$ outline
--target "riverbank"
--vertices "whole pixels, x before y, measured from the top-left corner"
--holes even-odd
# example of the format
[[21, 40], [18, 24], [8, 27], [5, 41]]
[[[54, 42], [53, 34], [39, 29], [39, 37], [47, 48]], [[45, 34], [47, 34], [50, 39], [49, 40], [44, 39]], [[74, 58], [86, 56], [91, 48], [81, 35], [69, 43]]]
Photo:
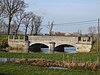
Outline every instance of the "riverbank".
[[67, 75], [65, 74], [70, 75], [99, 75], [100, 73], [100, 71], [96, 71], [84, 70], [80, 70], [66, 69], [51, 69], [47, 67], [41, 67], [37, 66], [25, 65], [16, 64], [8, 63], [0, 63], [0, 75]]
[[[7, 64], [7, 62], [3, 63], [0, 62], [0, 75], [67, 75], [65, 74], [72, 75], [98, 75], [100, 74], [100, 70], [98, 68], [98, 71], [96, 67], [95, 64], [98, 63], [100, 64], [100, 53], [78, 53], [70, 54], [60, 53], [52, 54], [36, 53], [12, 53], [4, 52], [6, 53], [0, 52], [0, 58], [12, 58], [17, 59], [15, 58], [21, 59], [25, 59], [25, 61], [21, 61], [17, 62], [19, 61], [14, 62], [14, 60], [12, 64], [12, 62], [8, 62]], [[56, 67], [60, 62], [62, 65], [63, 63], [68, 62], [70, 63], [70, 68], [59, 69], [55, 68], [56, 69], [51, 68], [47, 67], [49, 65], [51, 67], [53, 65], [55, 65], [54, 63], [48, 64], [43, 60], [49, 61], [48, 62], [60, 61], [59, 62], [59, 63], [57, 62], [58, 64], [56, 64]], [[86, 64], [86, 67], [83, 66], [83, 69], [78, 66], [78, 69], [73, 67], [72, 68], [72, 64], [74, 66], [76, 65], [77, 67], [77, 63], [76, 62], [83, 64]], [[34, 62], [30, 60], [31, 61], [29, 62], [26, 61], [30, 61], [28, 59], [37, 59]], [[95, 68], [94, 69], [90, 67], [90, 68], [87, 67], [91, 65], [90, 64], [94, 66], [95, 66]], [[41, 66], [40, 64], [41, 62], [42, 64]], [[67, 63], [67, 67], [68, 67], [68, 63]], [[38, 66], [39, 63], [40, 66]], [[40, 61], [37, 60], [39, 59]]]
[[0, 50], [6, 50], [6, 47], [8, 47], [8, 35], [4, 34], [0, 34]]
[[[98, 62], [86, 62], [82, 63], [74, 61], [70, 62], [66, 61], [60, 61], [54, 60], [40, 59], [21, 59], [15, 60], [17, 59], [13, 60], [8, 61], [15, 64], [27, 65], [36, 66], [45, 67], [49, 67], [47, 68], [51, 67], [54, 68], [52, 67], [56, 67], [56, 69], [63, 68], [64, 69], [75, 69], [73, 70], [77, 69], [80, 70], [80, 69], [84, 70], [88, 70], [95, 71], [100, 70], [100, 63]], [[57, 68], [57, 67], [58, 67], [59, 68]]]
[[39, 59], [25, 58], [0, 58], [0, 62], [8, 62], [16, 64], [27, 65], [35, 66], [46, 67], [56, 69], [54, 68], [59, 69], [73, 69], [77, 70], [75, 69], [81, 70], [79, 69], [86, 70], [90, 70], [95, 71], [100, 70], [100, 62], [95, 61], [97, 62], [83, 62], [71, 61], [69, 62], [64, 60], [60, 61], [62, 60], [57, 61], [59, 60], [53, 60], [43, 59]]
[[0, 52], [0, 58], [28, 58], [39, 59], [43, 59], [56, 60], [63, 60], [71, 62], [70, 61], [84, 62], [97, 62], [95, 61], [100, 62], [100, 53], [74, 53], [70, 54], [64, 53], [55, 53], [51, 54], [39, 53], [12, 53], [4, 52], [6, 53]]

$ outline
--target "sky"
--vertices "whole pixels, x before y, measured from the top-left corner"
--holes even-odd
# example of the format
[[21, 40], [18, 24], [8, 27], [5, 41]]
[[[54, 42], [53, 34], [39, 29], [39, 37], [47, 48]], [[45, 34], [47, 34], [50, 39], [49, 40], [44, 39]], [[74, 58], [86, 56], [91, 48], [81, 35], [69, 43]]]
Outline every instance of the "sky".
[[58, 32], [68, 32], [70, 33], [79, 31], [77, 30], [82, 30], [83, 33], [88, 31], [88, 27], [93, 26], [97, 26], [97, 25], [96, 21], [95, 23], [87, 24], [69, 24], [71, 25], [65, 24], [63, 25], [62, 23], [78, 22], [83, 21], [94, 20], [98, 20], [96, 19], [100, 18], [100, 0], [25, 0], [25, 1], [28, 5], [28, 9], [27, 7], [26, 11], [31, 11], [40, 16], [43, 17], [42, 21], [42, 25], [44, 26], [42, 30], [43, 33], [44, 31], [44, 33], [48, 31], [48, 29], [43, 25], [47, 25], [49, 20], [50, 22], [54, 21], [54, 24], [62, 24], [60, 25], [55, 25], [53, 29], [53, 31]]

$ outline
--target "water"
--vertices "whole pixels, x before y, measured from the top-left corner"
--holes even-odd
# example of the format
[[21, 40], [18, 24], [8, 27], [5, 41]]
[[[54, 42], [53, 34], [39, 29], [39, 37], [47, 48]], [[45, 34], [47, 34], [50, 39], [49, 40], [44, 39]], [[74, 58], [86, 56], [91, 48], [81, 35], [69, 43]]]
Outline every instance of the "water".
[[48, 48], [41, 48], [41, 51], [44, 53], [48, 53]]
[[0, 62], [7, 62], [8, 60], [8, 58], [0, 58]]
[[68, 68], [60, 67], [47, 67], [50, 69], [63, 69], [63, 70]]
[[76, 53], [76, 48], [74, 47], [64, 47], [64, 52], [67, 53]]
[[23, 58], [0, 58], [0, 62], [8, 62], [16, 60], [20, 61], [18, 60], [28, 60], [26, 59], [30, 60], [34, 60], [35, 59]]
[[[67, 53], [76, 53], [76, 48], [74, 47], [64, 47], [64, 52]], [[41, 48], [41, 51], [44, 53], [48, 53], [48, 48]]]

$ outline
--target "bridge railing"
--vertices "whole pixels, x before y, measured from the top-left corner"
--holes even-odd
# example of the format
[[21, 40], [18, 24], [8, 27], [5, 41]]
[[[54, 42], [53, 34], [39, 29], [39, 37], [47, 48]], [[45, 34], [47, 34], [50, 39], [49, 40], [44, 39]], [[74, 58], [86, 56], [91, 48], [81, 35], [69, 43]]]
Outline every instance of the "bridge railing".
[[78, 37], [78, 43], [85, 44], [92, 44], [92, 37]]
[[8, 36], [8, 42], [18, 42], [16, 41], [20, 42], [24, 42], [25, 39], [24, 36], [15, 36], [12, 35]]
[[[59, 36], [61, 37], [57, 36], [28, 36], [30, 43], [32, 41], [37, 42], [35, 41], [40, 42], [38, 41], [51, 42], [49, 41], [54, 42], [66, 42], [69, 43], [67, 42], [71, 43], [75, 43], [88, 44], [92, 44], [92, 38], [90, 37], [71, 37]], [[23, 36], [15, 36], [12, 35], [8, 36], [8, 42], [24, 42], [25, 41], [25, 37]]]
[[33, 41], [31, 40], [37, 41], [41, 40], [42, 41], [69, 41], [71, 42], [74, 41], [72, 42], [77, 41], [78, 43], [77, 37], [71, 37], [59, 36], [29, 36], [29, 40]]

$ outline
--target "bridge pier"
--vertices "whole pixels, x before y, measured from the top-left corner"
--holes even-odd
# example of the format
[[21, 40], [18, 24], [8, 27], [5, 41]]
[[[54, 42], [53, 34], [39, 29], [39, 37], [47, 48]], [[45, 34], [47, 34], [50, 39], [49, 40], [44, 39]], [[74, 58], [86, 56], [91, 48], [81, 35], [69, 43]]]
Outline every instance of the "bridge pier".
[[49, 45], [49, 52], [47, 53], [53, 53], [55, 48], [55, 42], [50, 42]]
[[30, 43], [28, 39], [28, 36], [25, 36], [24, 39], [25, 39], [24, 50], [25, 53], [29, 53], [29, 47]]
[[77, 47], [76, 51], [79, 52], [90, 52], [92, 46], [89, 44], [76, 44], [76, 49]]
[[29, 53], [29, 41], [25, 41], [24, 50], [25, 53]]

